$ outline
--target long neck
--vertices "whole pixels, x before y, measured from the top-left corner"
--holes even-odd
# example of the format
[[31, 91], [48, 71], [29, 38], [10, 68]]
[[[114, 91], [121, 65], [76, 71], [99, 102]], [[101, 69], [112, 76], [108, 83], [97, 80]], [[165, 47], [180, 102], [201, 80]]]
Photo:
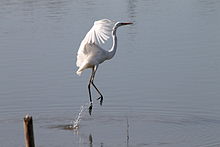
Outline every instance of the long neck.
[[117, 39], [116, 32], [116, 28], [113, 28], [112, 34], [113, 44], [111, 48], [108, 52], [108, 59], [114, 58], [112, 57], [115, 55], [117, 47]]

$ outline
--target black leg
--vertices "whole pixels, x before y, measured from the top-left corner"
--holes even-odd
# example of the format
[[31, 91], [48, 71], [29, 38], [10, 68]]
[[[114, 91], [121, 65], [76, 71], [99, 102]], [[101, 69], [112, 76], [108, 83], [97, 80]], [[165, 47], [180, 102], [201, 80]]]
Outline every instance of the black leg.
[[93, 67], [90, 79], [88, 85], [88, 89], [90, 101], [90, 103], [92, 103], [91, 90], [91, 85], [93, 77], [94, 69]]
[[92, 100], [91, 95], [90, 84], [92, 83], [89, 83], [88, 88], [90, 100], [89, 113], [91, 116], [92, 108]]
[[92, 107], [93, 107], [92, 103], [90, 103], [89, 109], [89, 113], [91, 116], [92, 111]]
[[92, 72], [91, 75], [88, 86], [89, 97], [90, 101], [89, 112], [90, 116], [92, 111], [92, 105], [93, 107], [92, 102], [91, 90], [91, 86], [92, 80], [94, 76], [93, 77], [94, 72], [94, 68], [92, 68]]
[[96, 90], [100, 95], [100, 96], [97, 100], [101, 99], [100, 100], [100, 105], [102, 105], [103, 100], [103, 96], [99, 90], [98, 89], [93, 82], [94, 81], [91, 82], [94, 87]]
[[103, 96], [96, 86], [95, 85], [93, 81], [94, 81], [95, 74], [97, 70], [98, 66], [99, 65], [97, 65], [93, 67], [92, 70], [91, 76], [88, 84], [88, 88], [90, 103], [89, 109], [89, 113], [91, 116], [92, 108], [92, 102], [91, 87], [91, 83], [93, 86], [99, 94], [100, 96], [97, 100], [101, 99], [100, 100], [100, 105], [102, 105], [103, 101]]
[[94, 87], [99, 94], [100, 96], [97, 100], [101, 99], [100, 100], [100, 105], [102, 105], [103, 100], [103, 96], [96, 86], [95, 87], [94, 80], [95, 74], [98, 68], [98, 65], [96, 65], [93, 69], [93, 75], [92, 76], [94, 77], [91, 78], [91, 82], [90, 82]]
[[89, 112], [90, 116], [91, 115], [92, 109], [92, 103], [91, 92], [90, 87], [91, 83], [89, 83], [88, 88], [90, 101]]

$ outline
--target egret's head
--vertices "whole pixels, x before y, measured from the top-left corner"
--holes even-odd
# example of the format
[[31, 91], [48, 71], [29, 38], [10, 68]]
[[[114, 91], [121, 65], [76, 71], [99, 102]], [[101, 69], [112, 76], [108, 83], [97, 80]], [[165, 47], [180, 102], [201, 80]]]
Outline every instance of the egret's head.
[[116, 29], [121, 26], [133, 24], [134, 23], [128, 22], [118, 22], [116, 23], [114, 28]]

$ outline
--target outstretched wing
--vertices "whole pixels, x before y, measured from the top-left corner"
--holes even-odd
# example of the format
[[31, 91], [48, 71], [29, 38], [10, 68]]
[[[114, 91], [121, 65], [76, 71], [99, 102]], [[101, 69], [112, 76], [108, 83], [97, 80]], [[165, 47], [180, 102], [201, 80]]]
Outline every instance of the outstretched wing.
[[115, 23], [114, 21], [107, 19], [101, 19], [103, 20], [95, 21], [93, 26], [82, 41], [80, 47], [78, 51], [78, 53], [83, 52], [84, 52], [84, 48], [87, 43], [96, 44], [97, 46], [101, 46], [99, 45], [105, 43], [105, 41], [109, 39], [111, 35], [112, 30]]
[[97, 45], [103, 43], [108, 39], [109, 39], [112, 31], [113, 25], [114, 27], [115, 22], [108, 19], [101, 19], [103, 20], [95, 21], [93, 26], [90, 30], [86, 35], [82, 42], [87, 43], [95, 43]]
[[[93, 26], [82, 41], [79, 48], [77, 55], [77, 60], [76, 65], [80, 68], [90, 53], [94, 52], [93, 50], [100, 48], [100, 45], [110, 38], [113, 27], [115, 23], [114, 21], [107, 19], [101, 19], [103, 20], [95, 21]], [[89, 43], [90, 44], [93, 44], [98, 47], [96, 48], [88, 48]]]

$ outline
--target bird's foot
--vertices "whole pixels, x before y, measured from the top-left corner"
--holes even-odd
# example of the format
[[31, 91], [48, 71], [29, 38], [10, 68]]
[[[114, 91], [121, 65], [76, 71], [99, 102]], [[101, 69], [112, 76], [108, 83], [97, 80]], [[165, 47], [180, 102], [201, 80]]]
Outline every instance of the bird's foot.
[[98, 98], [96, 99], [99, 100], [100, 100], [100, 105], [102, 105], [103, 101], [103, 96], [102, 95]]
[[92, 112], [92, 108], [93, 106], [91, 101], [89, 108], [89, 112], [90, 116]]

